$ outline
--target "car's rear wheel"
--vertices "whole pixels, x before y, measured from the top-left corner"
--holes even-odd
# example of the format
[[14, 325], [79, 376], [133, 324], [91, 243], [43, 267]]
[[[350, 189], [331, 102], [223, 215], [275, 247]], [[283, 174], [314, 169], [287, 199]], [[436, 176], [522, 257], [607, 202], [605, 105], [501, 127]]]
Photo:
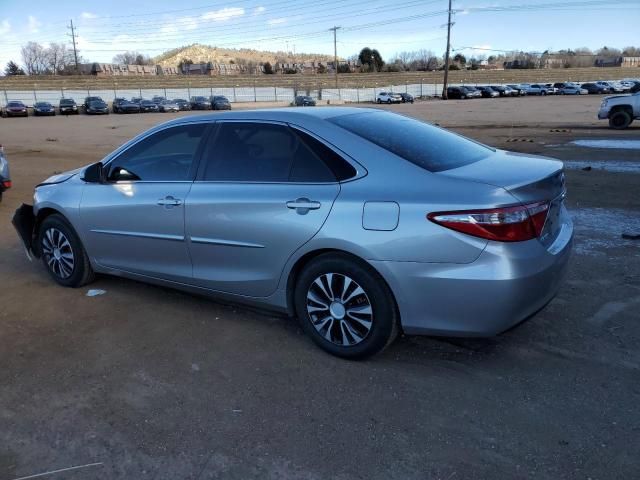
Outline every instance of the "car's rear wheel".
[[631, 115], [627, 112], [623, 110], [619, 110], [612, 113], [609, 118], [609, 124], [610, 128], [615, 129], [624, 129], [628, 127], [631, 123], [632, 119]]
[[47, 217], [42, 223], [38, 232], [38, 244], [43, 264], [51, 276], [58, 284], [68, 287], [79, 287], [93, 281], [94, 275], [89, 259], [79, 238], [67, 221], [61, 215], [55, 214]]
[[326, 254], [315, 258], [300, 274], [294, 295], [296, 312], [304, 330], [319, 347], [336, 356], [353, 359], [365, 358], [381, 351], [394, 340], [397, 334], [398, 317], [393, 296], [389, 288], [376, 271], [344, 255]]

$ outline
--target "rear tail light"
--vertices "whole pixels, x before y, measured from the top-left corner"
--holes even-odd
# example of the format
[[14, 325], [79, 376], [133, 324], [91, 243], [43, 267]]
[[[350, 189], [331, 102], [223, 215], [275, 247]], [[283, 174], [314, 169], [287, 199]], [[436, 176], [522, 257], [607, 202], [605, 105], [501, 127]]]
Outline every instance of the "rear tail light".
[[546, 202], [539, 202], [525, 205], [491, 209], [428, 213], [427, 218], [432, 222], [459, 232], [490, 240], [506, 242], [514, 242], [530, 240], [539, 237], [543, 230], [550, 204]]
[[4, 181], [3, 180], [2, 185], [5, 189], [11, 188], [12, 184], [12, 182], [10, 181]]

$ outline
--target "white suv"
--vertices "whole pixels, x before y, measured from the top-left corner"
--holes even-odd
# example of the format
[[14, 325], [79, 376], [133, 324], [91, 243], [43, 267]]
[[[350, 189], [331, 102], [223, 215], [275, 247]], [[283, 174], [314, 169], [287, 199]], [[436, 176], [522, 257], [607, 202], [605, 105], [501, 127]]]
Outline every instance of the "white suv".
[[624, 129], [628, 127], [634, 119], [640, 119], [640, 91], [631, 95], [621, 95], [604, 97], [598, 115], [598, 119], [608, 119], [610, 128], [617, 129]]
[[402, 99], [401, 95], [391, 92], [379, 92], [377, 95], [377, 100], [376, 100], [378, 104], [383, 103], [391, 104], [392, 103], [401, 103]]

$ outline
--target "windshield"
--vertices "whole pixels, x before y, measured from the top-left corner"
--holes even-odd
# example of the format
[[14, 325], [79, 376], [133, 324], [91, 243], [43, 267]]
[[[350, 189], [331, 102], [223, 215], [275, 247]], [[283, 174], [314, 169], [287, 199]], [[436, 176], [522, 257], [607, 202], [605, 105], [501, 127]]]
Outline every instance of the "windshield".
[[485, 146], [453, 133], [414, 119], [396, 114], [381, 111], [350, 114], [331, 118], [329, 121], [429, 171], [437, 172], [456, 168], [476, 162], [490, 155], [493, 150]]
[[8, 106], [13, 107], [18, 107], [23, 106], [23, 102], [13, 101], [8, 103]]
[[60, 102], [60, 104], [67, 105], [71, 105], [75, 104], [75, 101], [71, 99], [61, 99]]

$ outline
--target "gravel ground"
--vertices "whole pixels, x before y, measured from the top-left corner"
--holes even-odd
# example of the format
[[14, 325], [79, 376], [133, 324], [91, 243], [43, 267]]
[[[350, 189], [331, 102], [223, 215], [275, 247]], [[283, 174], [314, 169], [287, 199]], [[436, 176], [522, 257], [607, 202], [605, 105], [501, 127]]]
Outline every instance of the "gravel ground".
[[[87, 289], [64, 289], [53, 284], [39, 263], [29, 263], [9, 222], [17, 205], [31, 201], [32, 187], [50, 174], [95, 161], [135, 134], [171, 116], [163, 114], [95, 117], [0, 119], [0, 137], [11, 165], [14, 185], [0, 204], [0, 299], [0, 480], [79, 466], [86, 467], [44, 477], [51, 479], [401, 479], [631, 479], [640, 477], [640, 242], [621, 238], [622, 232], [640, 233], [640, 150], [579, 147], [569, 142], [582, 139], [639, 140], [640, 126], [616, 133], [594, 118], [601, 98], [591, 96], [420, 102], [388, 108], [431, 121], [500, 148], [547, 155], [578, 163], [567, 171], [568, 203], [576, 224], [576, 247], [569, 274], [558, 296], [540, 314], [505, 334], [484, 341], [404, 336], [382, 354], [366, 362], [349, 362], [330, 357], [311, 344], [294, 321], [124, 279], [101, 276], [91, 287], [107, 291], [103, 296], [86, 297]], [[622, 172], [605, 168], [617, 162], [630, 167]]]

